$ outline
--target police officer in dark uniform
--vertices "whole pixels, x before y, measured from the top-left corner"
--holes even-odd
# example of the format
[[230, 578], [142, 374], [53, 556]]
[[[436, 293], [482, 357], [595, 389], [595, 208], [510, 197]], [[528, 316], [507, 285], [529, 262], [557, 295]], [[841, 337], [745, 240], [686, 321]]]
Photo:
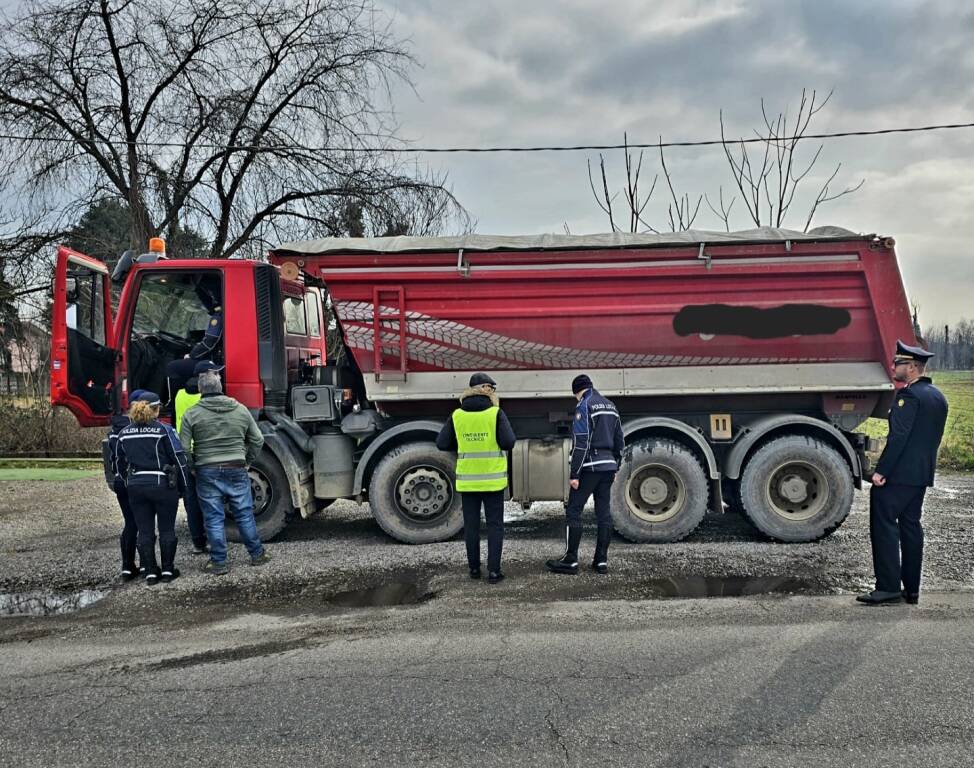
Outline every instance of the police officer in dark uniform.
[[[172, 428], [158, 420], [161, 403], [157, 394], [144, 391], [132, 404], [129, 411], [130, 424], [120, 431], [118, 437], [118, 470], [126, 479], [129, 501], [138, 526], [138, 549], [147, 585], [153, 585], [158, 581], [169, 582], [179, 576], [179, 571], [174, 565], [177, 542], [175, 531], [175, 521], [179, 498], [186, 488], [186, 457], [178, 437]], [[155, 554], [156, 526], [158, 522], [161, 569], [157, 564]]]
[[202, 340], [193, 346], [190, 351], [183, 359], [173, 360], [167, 364], [166, 371], [170, 402], [174, 399], [179, 390], [184, 388], [188, 380], [194, 376], [195, 367], [199, 362], [214, 359], [223, 335], [224, 325], [224, 315], [222, 302], [219, 298], [219, 285], [211, 285], [211, 276], [204, 275], [196, 288], [197, 295], [209, 313], [209, 316]]
[[[139, 574], [135, 561], [137, 542], [137, 525], [130, 504], [125, 479], [120, 473], [118, 467], [118, 436], [122, 429], [131, 423], [127, 414], [120, 414], [112, 417], [108, 440], [108, 453], [109, 471], [113, 479], [113, 488], [123, 516], [123, 529], [119, 538], [121, 553], [121, 577], [123, 581], [131, 581]], [[143, 394], [143, 389], [133, 390], [130, 396], [130, 402], [133, 402]]]
[[546, 561], [546, 565], [553, 573], [578, 574], [578, 549], [582, 534], [581, 513], [590, 496], [594, 495], [598, 534], [592, 569], [601, 574], [608, 573], [607, 552], [611, 537], [610, 495], [612, 484], [621, 462], [624, 449], [624, 437], [619, 414], [615, 405], [597, 391], [588, 375], [582, 373], [572, 381], [572, 391], [578, 401], [573, 422], [573, 447], [571, 456], [570, 479], [571, 489], [566, 510], [566, 553], [560, 558]]
[[871, 605], [905, 602], [916, 604], [919, 598], [923, 545], [922, 506], [926, 488], [933, 485], [938, 452], [948, 412], [948, 405], [943, 395], [924, 374], [925, 363], [934, 355], [918, 347], [907, 346], [898, 340], [893, 365], [895, 381], [906, 384], [897, 393], [889, 414], [889, 433], [886, 445], [873, 473], [870, 497], [870, 535], [876, 583], [875, 591], [856, 597], [858, 601]]

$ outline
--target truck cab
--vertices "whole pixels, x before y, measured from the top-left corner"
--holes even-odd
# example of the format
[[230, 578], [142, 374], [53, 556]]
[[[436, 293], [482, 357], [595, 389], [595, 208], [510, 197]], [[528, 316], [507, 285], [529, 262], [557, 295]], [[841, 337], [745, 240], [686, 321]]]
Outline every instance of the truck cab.
[[[256, 413], [284, 405], [289, 387], [299, 381], [304, 370], [324, 364], [327, 354], [322, 322], [323, 310], [320, 292], [298, 280], [283, 279], [276, 267], [248, 260], [198, 260], [160, 259], [134, 263], [121, 280], [113, 282], [105, 263], [66, 248], [58, 249], [52, 323], [51, 403], [69, 408], [83, 426], [107, 425], [112, 415], [127, 407], [127, 393], [140, 388], [158, 392], [166, 404], [174, 397], [166, 371], [181, 360], [212, 359], [224, 366], [225, 391]], [[221, 316], [222, 332], [210, 351], [201, 347], [209, 324], [216, 323], [217, 311]], [[112, 292], [121, 283], [117, 313], [112, 311]]]
[[[192, 372], [194, 359], [212, 359], [224, 366], [224, 391], [249, 408], [265, 433], [265, 450], [251, 468], [256, 517], [261, 535], [268, 539], [281, 530], [294, 511], [314, 506], [310, 486], [311, 458], [278, 432], [269, 417], [286, 419], [289, 390], [303, 381], [321, 377], [314, 372], [325, 364], [327, 354], [321, 292], [300, 280], [285, 278], [275, 265], [240, 259], [208, 260], [164, 259], [151, 254], [135, 259], [128, 268], [111, 274], [105, 263], [65, 247], [58, 249], [53, 290], [51, 368], [51, 403], [70, 409], [82, 426], [107, 426], [112, 416], [127, 409], [129, 392], [145, 388], [161, 395], [164, 419], [172, 419], [175, 394]], [[223, 326], [219, 334], [207, 331], [214, 322]], [[112, 292], [118, 292], [117, 310], [113, 312]], [[233, 524], [228, 520], [228, 535], [235, 536]], [[181, 377], [173, 374], [174, 368], [184, 371]]]

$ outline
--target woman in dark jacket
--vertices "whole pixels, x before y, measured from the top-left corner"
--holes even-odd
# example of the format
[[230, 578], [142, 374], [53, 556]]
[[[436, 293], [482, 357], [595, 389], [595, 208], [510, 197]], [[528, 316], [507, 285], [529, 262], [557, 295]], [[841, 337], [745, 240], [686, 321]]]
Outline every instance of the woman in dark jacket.
[[504, 533], [503, 526], [504, 493], [508, 479], [507, 452], [514, 447], [516, 437], [507, 417], [500, 408], [494, 380], [485, 373], [476, 373], [470, 378], [469, 386], [460, 397], [460, 407], [454, 412], [437, 437], [437, 446], [440, 450], [457, 452], [456, 489], [460, 492], [464, 519], [464, 531], [470, 577], [476, 579], [481, 577], [480, 540], [480, 511], [483, 506], [488, 532], [488, 581], [493, 584], [505, 578], [500, 567]]
[[[158, 581], [169, 582], [179, 576], [179, 570], [174, 567], [176, 547], [175, 521], [179, 498], [186, 488], [186, 458], [178, 437], [170, 426], [159, 421], [160, 399], [154, 392], [144, 392], [132, 404], [129, 411], [130, 424], [119, 432], [117, 460], [119, 473], [126, 481], [129, 501], [138, 526], [138, 549], [147, 585], [153, 585]], [[159, 545], [162, 567], [158, 568], [155, 553], [156, 527], [158, 523]]]
[[[125, 479], [120, 473], [118, 467], [118, 434], [131, 423], [127, 414], [121, 414], [113, 417], [108, 436], [108, 471], [113, 479], [113, 487], [123, 518], [123, 529], [119, 538], [121, 554], [121, 577], [123, 581], [131, 581], [140, 573], [135, 561], [137, 542], [137, 524], [129, 500]], [[143, 394], [143, 390], [139, 389], [131, 393], [130, 402], [133, 402]]]

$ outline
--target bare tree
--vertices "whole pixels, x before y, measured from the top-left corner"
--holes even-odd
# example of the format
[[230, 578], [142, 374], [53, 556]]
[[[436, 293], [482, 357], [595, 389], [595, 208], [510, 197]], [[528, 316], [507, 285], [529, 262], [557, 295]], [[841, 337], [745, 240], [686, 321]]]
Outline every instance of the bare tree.
[[[758, 140], [730, 139], [726, 135], [723, 111], [719, 114], [722, 148], [730, 169], [735, 187], [747, 210], [747, 216], [754, 226], [784, 226], [800, 187], [809, 180], [823, 149], [822, 143], [807, 157], [802, 151], [809, 141], [806, 137], [812, 120], [829, 102], [831, 91], [822, 102], [818, 100], [817, 92], [802, 90], [796, 119], [791, 120], [786, 111], [770, 117], [762, 99], [761, 108], [763, 127], [754, 133]], [[591, 160], [587, 163], [590, 187], [597, 204], [608, 217], [613, 232], [620, 229], [616, 222], [628, 216], [630, 232], [659, 230], [647, 222], [646, 209], [659, 176], [655, 176], [649, 193], [644, 196], [637, 194], [643, 156], [641, 151], [635, 165], [626, 135], [624, 143], [626, 180], [622, 200], [614, 207], [619, 195], [611, 192], [604, 156], [600, 154], [600, 190], [596, 187]], [[671, 231], [686, 231], [695, 224], [703, 200], [727, 232], [731, 230], [731, 217], [738, 194], [726, 201], [722, 185], [718, 189], [716, 206], [707, 194], [698, 195], [694, 203], [689, 193], [678, 193], [664, 153], [664, 143], [661, 136], [658, 145], [661, 172], [666, 181], [669, 195], [665, 216]], [[820, 206], [854, 192], [863, 185], [864, 180], [835, 192], [832, 186], [841, 169], [839, 162], [810, 203], [803, 229], [808, 230]]]
[[721, 185], [718, 190], [718, 197], [719, 211], [715, 208], [706, 194], [703, 196], [708, 206], [715, 216], [721, 220], [724, 226], [726, 232], [730, 232], [730, 215], [737, 197], [732, 197], [726, 205], [724, 201], [723, 188]]
[[699, 195], [691, 214], [691, 206], [689, 194], [678, 195], [673, 186], [671, 173], [666, 165], [664, 153], [662, 135], [659, 139], [660, 162], [672, 200], [667, 209], [670, 230], [674, 232], [690, 230], [698, 214], [703, 196]]
[[[720, 125], [722, 146], [734, 180], [751, 220], [755, 226], [783, 226], [802, 181], [808, 177], [821, 155], [824, 146], [820, 143], [805, 163], [800, 159], [798, 150], [812, 120], [826, 105], [832, 96], [832, 91], [819, 103], [815, 89], [810, 94], [803, 88], [797, 115], [791, 122], [786, 111], [780, 112], [773, 118], [769, 117], [763, 98], [760, 103], [764, 127], [754, 133], [762, 142], [755, 145], [745, 144], [743, 139], [729, 140], [726, 136], [722, 109], [720, 113]], [[864, 179], [853, 186], [843, 188], [840, 192], [832, 193], [829, 188], [841, 169], [840, 162], [820, 190], [809, 210], [804, 227], [807, 232], [820, 205], [856, 191], [863, 185]]]
[[[624, 133], [624, 151], [626, 182], [623, 192], [628, 212], [628, 231], [632, 233], [640, 231], [640, 225], [653, 232], [659, 231], [644, 221], [643, 213], [653, 194], [658, 180], [658, 173], [653, 179], [648, 192], [640, 193], [639, 184], [644, 154], [641, 150], [634, 165], [633, 157], [628, 148], [628, 136]], [[597, 204], [607, 214], [612, 232], [621, 231], [615, 222], [612, 205], [618, 194], [610, 193], [604, 155], [600, 154], [601, 191], [597, 193], [592, 173], [591, 160], [588, 161], [588, 172], [590, 187]]]
[[0, 140], [0, 159], [6, 182], [23, 191], [0, 218], [11, 220], [0, 246], [14, 263], [23, 263], [64, 234], [95, 201], [107, 198], [124, 200], [132, 217], [131, 246], [140, 249], [153, 234], [175, 236], [182, 227], [200, 233], [210, 243], [209, 256], [260, 255], [269, 244], [297, 237], [327, 235], [336, 211], [350, 199], [361, 203], [367, 234], [407, 228], [424, 234], [444, 226], [456, 215], [462, 227], [466, 216], [440, 177], [401, 161], [389, 101], [392, 80], [407, 78], [412, 59], [368, 0], [29, 0], [11, 19], [0, 22], [0, 117], [10, 138]]

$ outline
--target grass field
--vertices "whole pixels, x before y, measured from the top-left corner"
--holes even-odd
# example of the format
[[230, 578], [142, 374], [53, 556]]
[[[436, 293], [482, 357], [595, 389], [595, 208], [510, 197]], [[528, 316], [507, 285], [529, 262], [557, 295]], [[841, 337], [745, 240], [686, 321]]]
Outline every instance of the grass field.
[[63, 481], [81, 479], [102, 474], [102, 469], [78, 469], [54, 467], [35, 467], [14, 468], [8, 467], [0, 467], [0, 481]]
[[61, 481], [77, 479], [99, 475], [103, 473], [101, 461], [86, 459], [58, 459], [26, 458], [24, 459], [0, 459], [0, 481]]
[[[949, 406], [949, 413], [939, 459], [939, 465], [944, 468], [974, 471], [974, 371], [947, 371], [931, 373], [934, 383], [946, 396]], [[869, 419], [857, 430], [873, 437], [886, 437], [888, 423], [883, 419]]]

